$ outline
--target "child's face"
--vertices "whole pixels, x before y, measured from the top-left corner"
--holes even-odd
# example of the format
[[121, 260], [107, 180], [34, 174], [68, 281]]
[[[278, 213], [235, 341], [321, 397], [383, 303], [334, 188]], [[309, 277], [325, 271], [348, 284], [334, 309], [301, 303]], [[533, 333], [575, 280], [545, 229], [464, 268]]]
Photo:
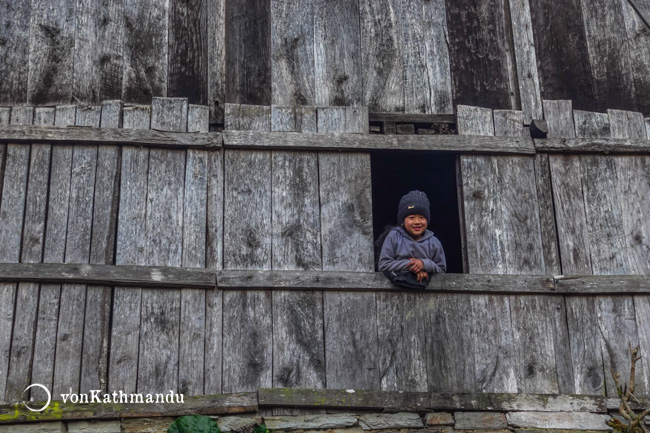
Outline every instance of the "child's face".
[[427, 227], [427, 222], [426, 218], [422, 215], [417, 214], [407, 216], [404, 220], [404, 227], [408, 234], [409, 233], [414, 240], [417, 240], [422, 237]]

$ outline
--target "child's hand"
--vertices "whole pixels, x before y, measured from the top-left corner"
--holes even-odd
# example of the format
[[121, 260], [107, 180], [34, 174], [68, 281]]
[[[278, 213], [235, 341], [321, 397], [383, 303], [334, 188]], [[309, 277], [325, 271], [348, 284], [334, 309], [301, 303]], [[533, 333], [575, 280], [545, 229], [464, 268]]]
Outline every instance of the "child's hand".
[[409, 260], [409, 264], [407, 265], [407, 269], [411, 272], [415, 273], [416, 274], [423, 270], [424, 266], [424, 264], [422, 260], [414, 258], [410, 258]]
[[425, 271], [421, 271], [417, 273], [417, 281], [420, 282], [426, 280], [428, 277], [428, 273]]

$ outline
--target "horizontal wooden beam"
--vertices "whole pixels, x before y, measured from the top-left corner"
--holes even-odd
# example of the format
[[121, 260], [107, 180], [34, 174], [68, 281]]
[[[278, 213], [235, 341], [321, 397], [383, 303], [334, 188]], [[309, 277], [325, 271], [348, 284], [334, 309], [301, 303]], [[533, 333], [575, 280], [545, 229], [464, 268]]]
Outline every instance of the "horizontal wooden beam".
[[393, 113], [369, 113], [369, 122], [385, 122], [408, 123], [437, 123], [456, 124], [457, 122], [456, 114], [423, 114]]
[[609, 275], [605, 276], [563, 276], [554, 278], [557, 292], [565, 294], [646, 294], [650, 293], [650, 277], [642, 275]]
[[171, 148], [194, 149], [220, 149], [222, 142], [221, 133], [188, 133], [168, 132], [153, 130], [144, 130], [113, 128], [69, 127], [65, 128], [55, 127], [9, 126], [1, 126], [0, 131], [0, 142], [15, 143], [50, 143], [55, 144], [59, 143], [72, 144], [76, 143], [93, 144], [114, 144]]
[[565, 139], [562, 138], [558, 139], [534, 139], [534, 144], [535, 148], [538, 152], [561, 153], [607, 153], [627, 154], [650, 153], [650, 140], [635, 139], [591, 138], [579, 138]]
[[607, 399], [602, 396], [521, 394], [478, 393], [456, 394], [438, 394], [422, 392], [403, 392], [379, 391], [323, 389], [264, 388], [259, 390], [259, 407], [308, 407], [383, 410], [427, 411], [458, 410], [497, 411], [543, 411], [547, 412], [566, 411], [607, 413]]
[[289, 132], [233, 131], [224, 131], [223, 135], [224, 147], [254, 149], [316, 150], [333, 150], [356, 151], [385, 150], [441, 151], [461, 153], [518, 154], [532, 155], [536, 153], [532, 139], [528, 137], [461, 136], [457, 135], [375, 135], [336, 133], [321, 134]]
[[[95, 420], [143, 417], [178, 416], [190, 414], [219, 415], [257, 412], [258, 408], [257, 393], [252, 392], [246, 393], [200, 396], [183, 396], [183, 403], [119, 403], [119, 392], [116, 401], [114, 397], [111, 403], [65, 403], [61, 401], [52, 401], [48, 408], [41, 412], [32, 412], [22, 403], [0, 406], [0, 424], [7, 424], [31, 422], [60, 421], [91, 419]], [[45, 403], [29, 402], [30, 407], [35, 408], [43, 407]], [[91, 395], [87, 397], [90, 402]]]
[[125, 286], [163, 288], [187, 288], [214, 289], [216, 285], [215, 274], [213, 270], [198, 268], [125, 266], [77, 264], [1, 264], [0, 266], [0, 281], [13, 282], [59, 283], [119, 286]]

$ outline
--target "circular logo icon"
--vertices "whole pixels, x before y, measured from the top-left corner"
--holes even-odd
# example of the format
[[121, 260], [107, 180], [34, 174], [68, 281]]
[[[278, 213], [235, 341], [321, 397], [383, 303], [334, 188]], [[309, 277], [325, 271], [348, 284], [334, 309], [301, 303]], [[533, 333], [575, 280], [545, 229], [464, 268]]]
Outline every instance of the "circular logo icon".
[[51, 396], [50, 392], [47, 387], [41, 384], [32, 384], [25, 389], [24, 393], [30, 389], [34, 387], [36, 387], [40, 388], [46, 392], [47, 396], [47, 401], [43, 407], [41, 408], [33, 408], [28, 405], [26, 401], [23, 403], [25, 407], [29, 410], [33, 412], [41, 412], [47, 408], [50, 404], [51, 400]]

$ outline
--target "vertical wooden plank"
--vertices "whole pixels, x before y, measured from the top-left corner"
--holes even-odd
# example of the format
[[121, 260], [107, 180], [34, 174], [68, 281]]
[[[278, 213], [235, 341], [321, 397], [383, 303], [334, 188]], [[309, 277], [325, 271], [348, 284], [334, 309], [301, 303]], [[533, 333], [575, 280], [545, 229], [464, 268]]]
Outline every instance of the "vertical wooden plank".
[[239, 130], [241, 105], [239, 104], [233, 104], [227, 103], [225, 106], [224, 130]]
[[10, 119], [11, 107], [0, 107], [0, 125], [1, 125], [5, 126], [9, 124]]
[[208, 15], [209, 9], [208, 0], [194, 0], [190, 1], [170, 0], [169, 21], [169, 54], [168, 95], [187, 97], [190, 103], [197, 104], [206, 104], [208, 91]]
[[[119, 209], [117, 228], [116, 265], [145, 265], [145, 232], [147, 185], [149, 162], [149, 148], [124, 147], [122, 150]], [[113, 391], [135, 392], [137, 388], [137, 374], [142, 292], [141, 288], [124, 288], [116, 287], [114, 292], [111, 333], [111, 343], [108, 376], [108, 390]], [[124, 128], [141, 129], [149, 129], [150, 121], [150, 107], [126, 107], [124, 111]]]
[[210, 108], [210, 122], [224, 123], [225, 92], [226, 70], [225, 71], [226, 59], [226, 53], [225, 30], [226, 26], [225, 13], [225, 6], [226, 0], [208, 0], [207, 5], [208, 10], [207, 14], [208, 18], [207, 28], [208, 72], [208, 91], [207, 104]]
[[271, 105], [271, 55], [270, 51], [271, 17], [270, 1], [246, 0], [226, 0], [225, 10], [226, 76], [226, 102], [232, 103], [266, 105]]
[[[507, 2], [500, 0], [463, 1], [447, 0], [446, 7], [449, 36], [450, 66], [453, 72], [452, 83], [455, 104], [480, 105], [506, 109], [513, 109], [518, 107], [518, 86], [516, 81], [514, 52], [507, 14]], [[491, 56], [485, 56], [488, 51]]]
[[610, 126], [610, 134], [611, 138], [619, 138], [644, 139], [646, 136], [645, 126], [643, 120], [642, 114], [638, 112], [619, 110], [609, 109], [608, 114]]
[[[0, 250], [0, 262], [7, 263], [18, 263], [20, 259], [20, 251], [27, 190], [30, 147], [26, 145], [8, 144], [6, 150], [6, 163], [4, 176], [2, 200], [0, 204], [0, 244], [4, 246]], [[15, 392], [8, 388], [8, 373], [12, 341], [12, 333], [14, 321], [14, 308], [17, 296], [16, 284], [4, 283], [0, 286], [0, 326], [0, 398], [4, 401], [14, 397]]]
[[544, 118], [547, 123], [548, 129], [548, 138], [571, 138], [575, 137], [575, 132], [573, 119], [572, 102], [571, 100], [543, 100]]
[[0, 56], [3, 60], [0, 66], [0, 74], [3, 78], [0, 82], [0, 104], [13, 104], [27, 102], [28, 65], [30, 41], [31, 0], [23, 0], [14, 2], [6, 2], [0, 5], [0, 39], [5, 41], [0, 48]]
[[283, 106], [273, 105], [271, 108], [271, 131], [295, 132], [299, 131], [296, 126], [302, 113], [301, 107], [291, 106]]
[[28, 126], [33, 124], [34, 107], [28, 107], [16, 106], [11, 108], [11, 114], [10, 125], [19, 125]]
[[225, 291], [223, 295], [223, 328], [224, 332], [223, 347], [223, 353], [227, 355], [223, 357], [223, 393], [254, 391], [262, 387], [272, 388], [272, 319], [269, 313], [272, 309], [271, 291]]
[[485, 108], [462, 105], [457, 105], [457, 124], [459, 135], [485, 135], [489, 136], [494, 135], [494, 129], [493, 114], [491, 109]]
[[525, 112], [514, 110], [493, 110], [493, 116], [495, 135], [515, 137], [523, 136], [525, 132], [524, 127], [524, 120]]
[[509, 0], [509, 7], [510, 17], [512, 24], [512, 35], [514, 43], [514, 51], [521, 104], [521, 108], [524, 114], [524, 123], [529, 124], [532, 119], [541, 119], [543, 112], [538, 73], [537, 60], [532, 27], [532, 21], [529, 3], [527, 0]]
[[319, 133], [325, 133], [346, 132], [346, 107], [317, 107], [317, 129]]
[[317, 132], [317, 127], [318, 123], [317, 118], [317, 111], [316, 107], [310, 106], [302, 106], [301, 109], [300, 125], [297, 124], [296, 127], [300, 132], [311, 133]]
[[[147, 184], [146, 233], [145, 263], [149, 265], [170, 266], [180, 266], [182, 262], [184, 184], [186, 161], [185, 151], [155, 149], [151, 149], [149, 157], [149, 170]], [[179, 345], [181, 306], [181, 290], [146, 289], [142, 290], [142, 305], [138, 367], [138, 392], [154, 392], [161, 389], [178, 389]], [[182, 132], [187, 131], [187, 100], [183, 98], [154, 98], [152, 102], [151, 129]]]
[[650, 140], [650, 118], [645, 118], [645, 125], [647, 138]]
[[402, 46], [402, 57], [404, 65], [404, 108], [406, 113], [428, 113], [432, 114], [453, 113], [452, 83], [446, 14], [446, 8], [444, 0], [402, 0], [400, 25]]
[[598, 113], [578, 110], [574, 110], [574, 121], [576, 137], [583, 138], [606, 138], [610, 137], [610, 124], [608, 115], [604, 113]]
[[376, 112], [404, 112], [405, 70], [403, 58], [402, 27], [400, 23], [402, 16], [402, 3], [398, 0], [383, 0], [377, 1], [363, 0], [359, 2], [361, 31], [361, 56], [363, 87], [363, 105]]
[[190, 104], [188, 107], [188, 121], [187, 132], [209, 132], [209, 107], [202, 105], [198, 105]]
[[33, 0], [30, 27], [30, 37], [27, 97], [28, 101], [36, 105], [43, 105], [47, 103], [71, 103], [72, 91], [75, 36], [75, 20], [77, 0]]
[[[629, 53], [631, 70], [633, 79], [636, 104], [637, 109], [642, 112], [648, 113], [650, 109], [650, 78], [650, 37], [647, 31], [647, 25], [640, 16], [634, 9], [628, 1], [620, 1], [622, 9], [626, 32], [627, 49]], [[643, 7], [645, 4], [645, 18], [648, 19], [650, 8], [648, 2], [642, 2], [640, 6], [637, 2], [637, 7]]]
[[558, 275], [562, 273], [560, 260], [557, 231], [555, 218], [553, 196], [551, 173], [549, 155], [537, 154], [534, 158], [534, 164], [538, 204], [538, 208], [540, 219], [541, 240], [546, 274]]
[[[640, 353], [650, 353], [650, 296], [639, 295], [641, 296], [634, 296], [634, 305], [636, 316], [636, 325], [638, 332], [638, 343], [640, 347]], [[650, 361], [642, 358], [641, 365], [641, 380], [642, 380], [646, 390], [650, 389]]]
[[604, 369], [603, 357], [600, 344], [599, 325], [596, 313], [596, 299], [592, 297], [566, 297], [568, 327], [569, 331], [571, 356], [575, 383], [575, 392], [580, 394], [603, 395], [606, 378], [610, 373]]
[[54, 126], [55, 122], [55, 107], [35, 107], [33, 126]]
[[101, 106], [78, 106], [76, 114], [75, 126], [81, 126], [88, 127], [99, 128], [101, 120]]
[[346, 132], [350, 133], [369, 134], [369, 120], [368, 107], [345, 107], [345, 128]]
[[[145, 0], [123, 0], [124, 14], [124, 67], [122, 99], [126, 101], [149, 104], [153, 96], [166, 96], [167, 92], [168, 66], [167, 62], [168, 54], [169, 1], [151, 3]], [[144, 45], [143, 41], [148, 41]]]
[[314, 85], [315, 76], [314, 67], [314, 4], [312, 0], [305, 0], [290, 2], [271, 0], [270, 4], [271, 10], [271, 103], [275, 105], [311, 105], [315, 104]]
[[100, 124], [100, 128], [122, 128], [123, 124], [123, 104], [121, 100], [106, 100], [102, 102], [102, 108]]
[[98, 103], [107, 99], [119, 98], [122, 94], [123, 67], [124, 19], [123, 2], [116, 2], [108, 0], [95, 1], [91, 0], [77, 0], [75, 20], [73, 96], [74, 100], [86, 103]]
[[595, 93], [595, 106], [589, 108], [603, 111], [610, 108], [623, 109], [635, 109], [634, 83], [628, 46], [626, 42], [627, 37], [621, 2], [612, 2], [604, 0], [581, 0], [584, 25]]
[[[49, 184], [47, 219], [43, 257], [44, 263], [63, 263], [65, 259], [65, 252], [68, 223], [73, 152], [73, 147], [66, 145], [58, 145], [52, 147], [51, 156], [51, 170]], [[55, 361], [55, 353], [61, 293], [61, 285], [41, 285], [35, 341], [33, 365], [40, 366], [32, 370], [32, 383], [40, 383], [52, 390]], [[55, 126], [62, 127], [75, 124], [76, 106], [57, 106], [55, 112]], [[31, 395], [34, 400], [42, 401], [48, 397], [42, 390], [34, 389]]]
[[271, 106], [263, 106], [243, 105], [240, 106], [239, 119], [239, 125], [238, 129], [243, 130], [247, 130], [270, 131], [271, 125]]
[[584, 24], [582, 18], [582, 8], [580, 0], [568, 0], [560, 2], [549, 0], [530, 0], [530, 8], [536, 53], [538, 58], [543, 60], [538, 63], [539, 76], [542, 98], [546, 100], [554, 100], [559, 99], [572, 100], [575, 107], [581, 109], [588, 109], [594, 107], [595, 95]]
[[315, 70], [315, 105], [331, 106], [360, 105], [363, 98], [361, 59], [361, 40], [359, 3], [342, 0], [314, 0], [314, 48]]

